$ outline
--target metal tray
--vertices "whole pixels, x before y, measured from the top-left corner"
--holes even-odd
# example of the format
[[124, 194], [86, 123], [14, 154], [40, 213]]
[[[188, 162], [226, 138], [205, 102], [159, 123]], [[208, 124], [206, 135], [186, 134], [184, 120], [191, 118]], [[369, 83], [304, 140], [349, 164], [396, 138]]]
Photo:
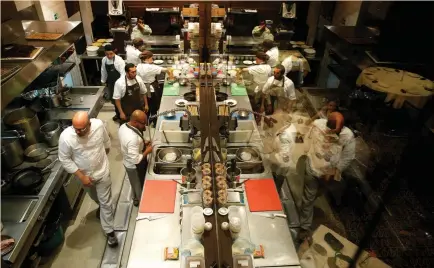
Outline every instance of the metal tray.
[[29, 61], [33, 60], [41, 54], [41, 53], [44, 49], [44, 47], [36, 47], [36, 51], [37, 50], [31, 57], [17, 57], [1, 58], [0, 60], [3, 61]]

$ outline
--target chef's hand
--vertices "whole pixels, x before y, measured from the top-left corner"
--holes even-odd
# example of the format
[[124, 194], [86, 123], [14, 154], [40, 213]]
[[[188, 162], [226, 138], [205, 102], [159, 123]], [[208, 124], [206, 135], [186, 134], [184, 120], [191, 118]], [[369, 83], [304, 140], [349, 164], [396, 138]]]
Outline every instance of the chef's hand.
[[150, 106], [146, 105], [144, 107], [144, 111], [146, 114], [149, 110], [149, 107]]
[[143, 154], [145, 158], [149, 153], [150, 155], [152, 152], [152, 145], [150, 144], [148, 145], [147, 146]]
[[138, 29], [143, 30], [144, 30], [144, 24], [140, 23], [137, 24], [138, 28]]
[[330, 182], [335, 177], [337, 169], [335, 167], [330, 174], [324, 175], [321, 177], [323, 178], [325, 182]]
[[120, 118], [125, 121], [126, 120], [127, 120], [125, 113], [121, 112], [120, 114]]
[[83, 186], [87, 187], [91, 187], [93, 185], [91, 177], [90, 177], [86, 175], [81, 177], [80, 176], [81, 183], [82, 181]]

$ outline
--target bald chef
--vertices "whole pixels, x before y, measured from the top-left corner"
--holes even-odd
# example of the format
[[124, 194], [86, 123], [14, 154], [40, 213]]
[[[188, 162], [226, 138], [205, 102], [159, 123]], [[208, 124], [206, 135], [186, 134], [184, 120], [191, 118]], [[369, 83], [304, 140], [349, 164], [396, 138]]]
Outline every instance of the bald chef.
[[147, 156], [152, 153], [152, 147], [150, 143], [145, 141], [143, 133], [146, 129], [147, 117], [143, 111], [139, 110], [135, 110], [132, 114], [128, 123], [122, 125], [119, 129], [119, 138], [121, 146], [121, 150], [123, 157], [123, 163], [127, 173], [132, 188], [133, 202], [134, 206], [138, 206], [140, 200], [145, 177], [146, 170], [148, 165]]
[[125, 123], [131, 115], [133, 111], [138, 109], [146, 112], [149, 110], [147, 98], [146, 94], [147, 90], [145, 85], [140, 77], [136, 75], [136, 66], [130, 63], [125, 66], [125, 76], [120, 78], [116, 81], [114, 91], [113, 98], [115, 101], [116, 106], [119, 110], [121, 120]]
[[102, 227], [108, 238], [108, 245], [111, 247], [117, 246], [118, 242], [114, 232], [114, 214], [112, 204], [111, 183], [109, 166], [109, 162], [106, 154], [108, 153], [111, 145], [110, 139], [102, 121], [98, 119], [89, 119], [87, 112], [79, 111], [73, 117], [71, 127], [65, 129], [60, 135], [58, 155], [59, 160], [67, 172], [75, 175], [82, 183], [89, 195], [99, 206], [96, 217], [100, 218]]

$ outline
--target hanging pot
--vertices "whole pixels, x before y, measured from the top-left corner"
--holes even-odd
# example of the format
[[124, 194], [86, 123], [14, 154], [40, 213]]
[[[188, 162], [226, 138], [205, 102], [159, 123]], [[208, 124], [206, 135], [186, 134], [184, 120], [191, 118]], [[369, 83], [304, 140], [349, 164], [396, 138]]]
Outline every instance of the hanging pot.
[[40, 138], [40, 123], [38, 118], [35, 112], [28, 108], [20, 108], [9, 113], [3, 118], [3, 122], [8, 126], [14, 129], [23, 131], [25, 136], [24, 141], [24, 146], [29, 146], [38, 142]]
[[55, 122], [49, 122], [40, 127], [40, 131], [44, 140], [50, 147], [54, 147], [58, 146], [58, 142], [62, 131], [62, 129], [59, 123]]

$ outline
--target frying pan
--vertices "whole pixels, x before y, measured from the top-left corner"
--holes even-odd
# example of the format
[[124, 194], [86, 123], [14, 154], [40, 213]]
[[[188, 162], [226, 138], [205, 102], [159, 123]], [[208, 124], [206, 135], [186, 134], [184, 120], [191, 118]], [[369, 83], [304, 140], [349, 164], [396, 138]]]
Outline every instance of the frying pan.
[[48, 157], [48, 156], [52, 151], [57, 150], [57, 147], [51, 148], [50, 149], [43, 143], [37, 143], [30, 146], [25, 149], [24, 154], [25, 158], [30, 162], [37, 162]]
[[184, 99], [188, 101], [192, 102], [196, 101], [196, 91], [192, 91], [192, 92], [185, 93], [184, 95]]
[[225, 100], [229, 97], [228, 96], [226, 93], [220, 92], [216, 92], [216, 101], [220, 102]]
[[30, 167], [20, 170], [14, 174], [12, 180], [13, 184], [13, 188], [18, 192], [26, 194], [30, 194], [34, 191], [36, 187], [40, 185], [43, 179], [44, 174], [51, 171], [51, 167], [57, 162], [57, 159], [43, 169], [38, 168], [34, 167]]

